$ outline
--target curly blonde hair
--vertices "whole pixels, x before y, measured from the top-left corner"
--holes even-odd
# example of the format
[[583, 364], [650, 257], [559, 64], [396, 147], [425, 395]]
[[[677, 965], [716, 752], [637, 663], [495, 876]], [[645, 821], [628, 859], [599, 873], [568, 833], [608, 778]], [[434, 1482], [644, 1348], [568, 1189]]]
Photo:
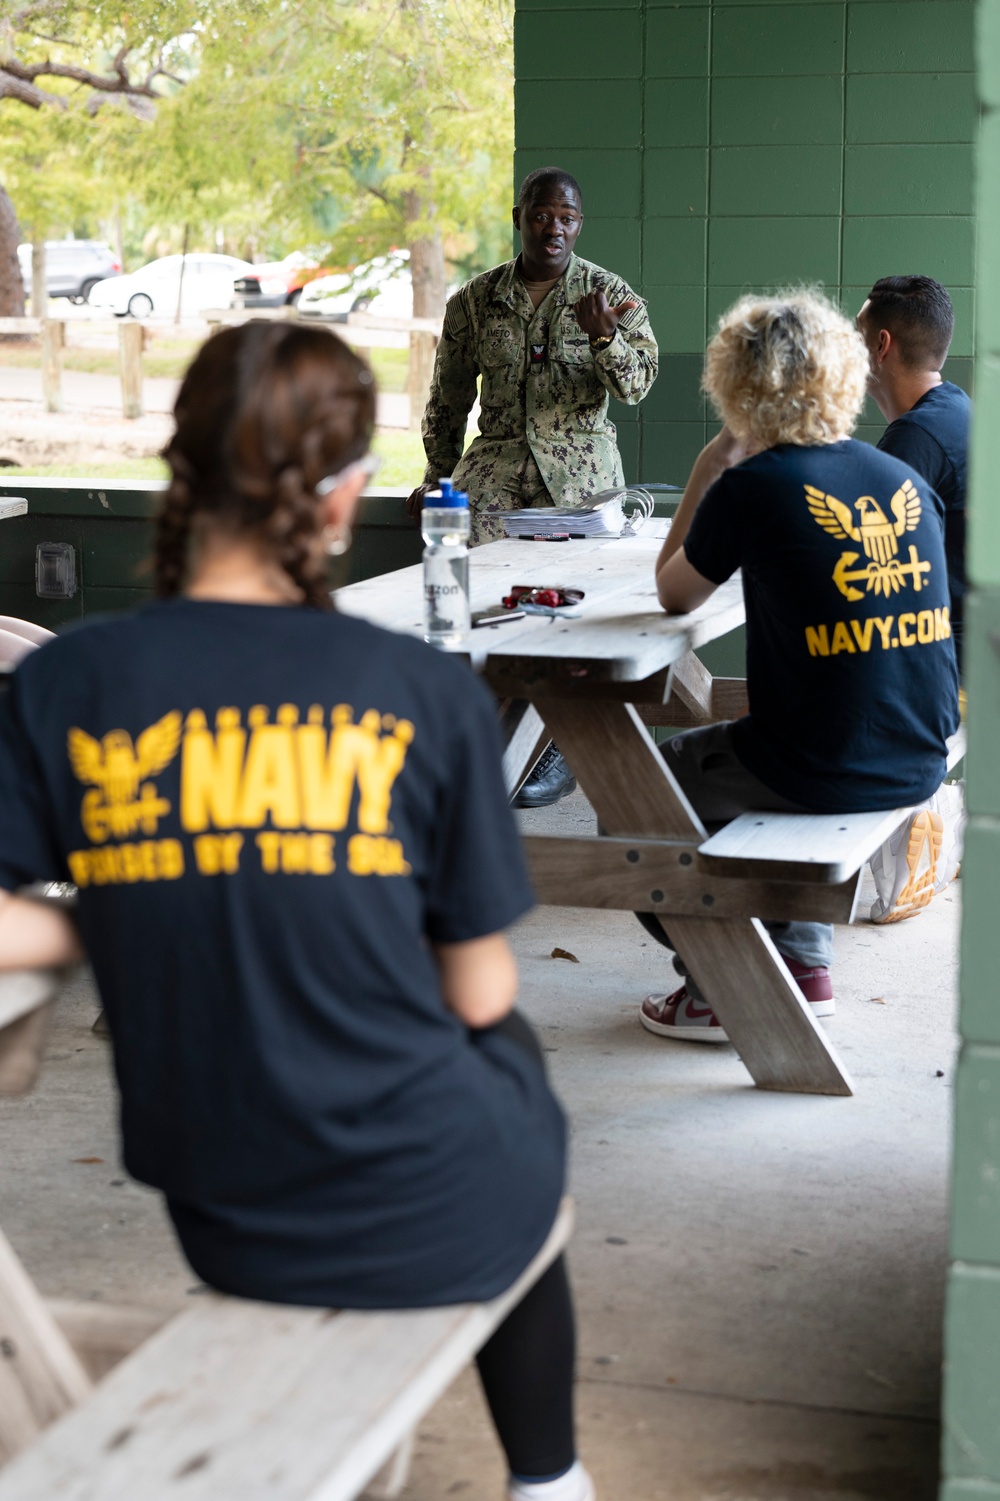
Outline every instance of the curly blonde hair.
[[717, 332], [708, 346], [702, 386], [733, 435], [762, 449], [783, 443], [814, 445], [830, 443], [851, 435], [864, 401], [870, 361], [860, 332], [823, 294], [813, 289], [790, 289], [770, 297], [744, 296], [720, 318]]

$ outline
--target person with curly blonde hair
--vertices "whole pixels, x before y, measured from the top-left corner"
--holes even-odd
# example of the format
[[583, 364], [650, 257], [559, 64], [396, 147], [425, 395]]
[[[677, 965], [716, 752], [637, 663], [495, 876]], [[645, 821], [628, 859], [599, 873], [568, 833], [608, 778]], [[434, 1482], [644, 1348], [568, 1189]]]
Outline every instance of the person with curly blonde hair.
[[[700, 453], [655, 569], [658, 598], [669, 614], [696, 610], [740, 568], [746, 609], [748, 715], [677, 736], [661, 749], [696, 812], [715, 828], [748, 810], [837, 813], [910, 807], [932, 797], [946, 774], [947, 739], [958, 728], [958, 684], [950, 621], [942, 501], [909, 465], [851, 437], [865, 396], [868, 354], [858, 329], [822, 294], [805, 288], [769, 297], [745, 296], [723, 315], [707, 351], [703, 385], [725, 426]], [[832, 926], [816, 923], [768, 923], [775, 944], [816, 1017], [833, 1016]], [[685, 983], [670, 995], [647, 997], [639, 1013], [643, 1026], [659, 1036], [705, 1041], [727, 1040], [692, 976], [674, 959]], [[925, 811], [930, 846], [941, 838], [940, 815]], [[664, 942], [664, 932], [652, 914], [638, 914], [651, 934]]]

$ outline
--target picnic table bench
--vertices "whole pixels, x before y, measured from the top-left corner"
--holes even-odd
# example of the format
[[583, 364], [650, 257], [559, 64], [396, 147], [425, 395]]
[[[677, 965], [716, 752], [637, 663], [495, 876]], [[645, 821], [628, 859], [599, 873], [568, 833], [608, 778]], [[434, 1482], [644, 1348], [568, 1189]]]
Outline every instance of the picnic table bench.
[[[543, 1247], [513, 1286], [490, 1303], [380, 1312], [290, 1307], [227, 1297], [208, 1290], [168, 1322], [144, 1309], [61, 1300], [47, 1303], [0, 1231], [0, 1501], [353, 1501], [382, 1472], [372, 1495], [398, 1496], [405, 1482], [414, 1427], [568, 1242], [573, 1208], [566, 1200]], [[40, 1067], [59, 976], [52, 972], [0, 973], [0, 1093], [23, 1093], [32, 1086]]]
[[[589, 539], [542, 545], [511, 538], [476, 548], [470, 562], [472, 609], [492, 607], [516, 584], [558, 584], [586, 591], [577, 619], [537, 617], [475, 629], [470, 635], [469, 654], [500, 700], [506, 738], [505, 777], [512, 793], [524, 781], [548, 739], [555, 739], [596, 813], [600, 834], [569, 837], [528, 835], [524, 842], [536, 893], [542, 904], [654, 912], [662, 921], [759, 1088], [836, 1095], [852, 1094], [851, 1082], [824, 1027], [816, 1021], [763, 926], [765, 920], [853, 921], [865, 862], [911, 810], [840, 816], [748, 813], [711, 838], [649, 736], [649, 726], [694, 727], [747, 713], [746, 680], [714, 677], [693, 652], [744, 623], [741, 579], [735, 576], [688, 616], [667, 616], [655, 596], [654, 565], [662, 535], [622, 539]], [[337, 607], [393, 630], [422, 632], [422, 574], [414, 567], [354, 584], [338, 592]]]

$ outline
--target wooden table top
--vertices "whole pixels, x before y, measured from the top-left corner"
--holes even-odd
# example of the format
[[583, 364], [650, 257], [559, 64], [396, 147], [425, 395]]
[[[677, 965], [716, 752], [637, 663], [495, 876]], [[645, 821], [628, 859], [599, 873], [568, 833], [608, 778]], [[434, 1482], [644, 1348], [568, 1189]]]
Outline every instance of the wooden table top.
[[[468, 643], [473, 662], [493, 680], [623, 682], [641, 681], [665, 669], [685, 653], [740, 626], [745, 616], [739, 576], [722, 585], [704, 606], [686, 616], [668, 616], [657, 603], [653, 569], [663, 538], [657, 535], [624, 539], [590, 539], [544, 544], [509, 538], [473, 549], [470, 555], [470, 591], [473, 612], [497, 605], [514, 585], [557, 585], [584, 589], [579, 619], [555, 619], [527, 616], [524, 620], [473, 629]], [[422, 566], [417, 565], [351, 585], [336, 592], [337, 609], [392, 630], [423, 635]]]

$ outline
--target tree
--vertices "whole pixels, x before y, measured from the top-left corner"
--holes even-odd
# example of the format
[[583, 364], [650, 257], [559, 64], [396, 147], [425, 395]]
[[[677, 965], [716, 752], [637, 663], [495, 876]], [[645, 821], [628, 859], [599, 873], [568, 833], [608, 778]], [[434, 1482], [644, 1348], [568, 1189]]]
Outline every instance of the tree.
[[331, 0], [307, 0], [299, 12], [310, 40], [289, 106], [299, 117], [301, 172], [353, 209], [336, 239], [375, 250], [400, 242], [409, 248], [416, 317], [436, 317], [443, 313], [446, 286], [445, 247], [448, 240], [479, 235], [485, 223], [499, 218], [497, 196], [509, 183], [513, 138], [511, 0]]
[[[182, 82], [173, 64], [185, 65], [185, 45], [193, 35], [208, 0], [134, 0], [127, 15], [108, 0], [95, 0], [85, 9], [69, 0], [29, 0], [24, 6], [0, 14], [0, 104], [5, 109], [57, 114], [70, 124], [69, 140], [79, 142], [101, 112], [112, 104], [123, 106], [134, 121], [150, 122], [166, 86]], [[14, 207], [4, 184], [0, 182], [0, 316], [16, 316], [24, 312], [23, 287], [16, 255], [20, 234]], [[36, 168], [41, 175], [31, 199], [36, 207], [51, 200], [44, 179], [60, 173], [59, 160], [48, 157]], [[22, 186], [33, 167], [22, 160]], [[37, 141], [45, 137], [41, 126], [33, 132]], [[25, 130], [22, 143], [33, 133]]]
[[[230, 180], [248, 182], [279, 219], [317, 226], [333, 207], [330, 241], [334, 257], [350, 265], [399, 245], [409, 248], [415, 316], [437, 318], [444, 314], [447, 252], [457, 259], [487, 248], [498, 259], [509, 235], [508, 204], [513, 137], [512, 0], [292, 0], [255, 25], [202, 37], [200, 71], [173, 105], [185, 136], [211, 142], [216, 157], [227, 155]], [[422, 409], [427, 370], [411, 390], [412, 406]]]
[[33, 246], [33, 279], [32, 312], [41, 316], [46, 303], [44, 256], [45, 241], [53, 226], [73, 221], [86, 212], [95, 190], [94, 179], [80, 150], [66, 115], [61, 110], [0, 110], [0, 158], [4, 163], [4, 187], [17, 207], [17, 216]]

